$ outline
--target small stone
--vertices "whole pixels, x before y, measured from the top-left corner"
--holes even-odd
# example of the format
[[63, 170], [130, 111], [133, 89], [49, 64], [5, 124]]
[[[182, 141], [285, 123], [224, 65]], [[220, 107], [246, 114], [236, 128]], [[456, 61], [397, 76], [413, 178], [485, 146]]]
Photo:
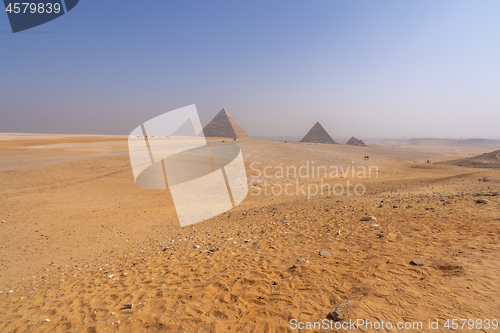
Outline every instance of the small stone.
[[50, 322], [50, 319], [47, 318], [42, 321], [43, 323], [46, 322]]
[[323, 250], [319, 252], [319, 255], [322, 256], [330, 256], [331, 254], [329, 251]]
[[415, 258], [411, 260], [410, 264], [416, 266], [423, 266], [424, 264], [425, 259], [421, 258]]
[[125, 303], [122, 309], [132, 309], [133, 305], [133, 303]]
[[379, 227], [379, 224], [373, 224], [369, 227], [375, 228]]
[[376, 220], [376, 218], [372, 216], [365, 216], [363, 217], [362, 217], [360, 221], [369, 221]]
[[256, 249], [262, 248], [260, 247], [262, 246], [257, 243], [254, 243], [252, 246]]
[[201, 247], [199, 245], [195, 245], [194, 248], [197, 249]]
[[485, 199], [480, 199], [476, 200], [476, 203], [481, 204], [485, 204], [489, 203], [489, 201]]
[[252, 241], [252, 238], [246, 240], [243, 242], [248, 243]]
[[208, 250], [211, 252], [213, 252], [217, 251], [217, 248], [216, 247], [212, 247]]
[[110, 278], [114, 277], [114, 274], [112, 274], [107, 277]]
[[442, 203], [444, 204], [442, 205], [448, 205], [453, 203], [450, 201], [446, 201]]
[[300, 262], [301, 261], [305, 261], [305, 259], [299, 258], [298, 257], [296, 261]]
[[350, 300], [345, 302], [344, 302], [337, 306], [333, 308], [333, 309], [326, 318], [335, 321], [340, 321], [345, 319], [346, 318], [346, 314], [345, 312], [349, 306], [351, 302]]
[[384, 237], [386, 235], [382, 232], [380, 233], [379, 233], [376, 235], [380, 238]]

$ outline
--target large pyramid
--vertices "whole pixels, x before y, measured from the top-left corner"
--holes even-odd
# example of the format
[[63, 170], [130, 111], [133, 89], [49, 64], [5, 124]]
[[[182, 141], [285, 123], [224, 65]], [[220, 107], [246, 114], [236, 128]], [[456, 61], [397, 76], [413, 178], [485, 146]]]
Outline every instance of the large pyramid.
[[209, 124], [207, 124], [203, 130], [205, 137], [222, 137], [240, 139], [252, 139], [235, 120], [231, 116], [225, 109], [222, 109], [214, 118]]
[[304, 137], [301, 141], [302, 142], [315, 143], [321, 143], [336, 144], [336, 143], [330, 136], [318, 121]]

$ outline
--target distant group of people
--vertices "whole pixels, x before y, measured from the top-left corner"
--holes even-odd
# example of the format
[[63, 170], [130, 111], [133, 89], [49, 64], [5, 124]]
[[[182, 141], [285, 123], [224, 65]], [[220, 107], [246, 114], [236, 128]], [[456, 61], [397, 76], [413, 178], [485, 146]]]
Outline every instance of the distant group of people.
[[364, 156], [364, 159], [369, 159], [369, 156]]
[[431, 163], [430, 159], [429, 161], [428, 159], [426, 163]]

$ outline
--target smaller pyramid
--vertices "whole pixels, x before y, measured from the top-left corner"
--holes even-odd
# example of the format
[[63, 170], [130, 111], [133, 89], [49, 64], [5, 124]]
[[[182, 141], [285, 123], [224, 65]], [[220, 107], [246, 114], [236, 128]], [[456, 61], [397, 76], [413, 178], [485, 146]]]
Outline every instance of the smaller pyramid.
[[213, 119], [209, 124], [207, 124], [203, 130], [205, 137], [221, 137], [239, 139], [252, 139], [235, 120], [231, 116], [225, 109], [222, 109]]
[[354, 137], [351, 137], [346, 143], [347, 145], [351, 145], [358, 146], [366, 147], [366, 145], [363, 141], [358, 139]]
[[300, 142], [317, 143], [337, 144], [336, 143], [330, 136], [318, 121], [304, 137]]

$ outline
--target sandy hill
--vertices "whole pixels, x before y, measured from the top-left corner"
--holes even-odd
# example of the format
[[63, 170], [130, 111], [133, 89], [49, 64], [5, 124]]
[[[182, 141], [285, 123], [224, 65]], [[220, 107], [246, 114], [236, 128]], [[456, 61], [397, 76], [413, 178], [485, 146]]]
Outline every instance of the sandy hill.
[[455, 160], [442, 162], [442, 164], [464, 166], [468, 167], [485, 168], [500, 168], [500, 149], [492, 152], [469, 158]]
[[220, 137], [242, 139], [252, 139], [243, 129], [232, 117], [225, 109], [222, 109], [206, 127], [203, 130], [205, 137]]
[[302, 142], [315, 143], [323, 143], [334, 144], [336, 143], [330, 136], [327, 132], [319, 122], [317, 122], [304, 137], [301, 141]]
[[354, 137], [350, 137], [352, 138], [345, 143], [348, 145], [361, 146], [366, 147], [366, 146], [365, 142]]

